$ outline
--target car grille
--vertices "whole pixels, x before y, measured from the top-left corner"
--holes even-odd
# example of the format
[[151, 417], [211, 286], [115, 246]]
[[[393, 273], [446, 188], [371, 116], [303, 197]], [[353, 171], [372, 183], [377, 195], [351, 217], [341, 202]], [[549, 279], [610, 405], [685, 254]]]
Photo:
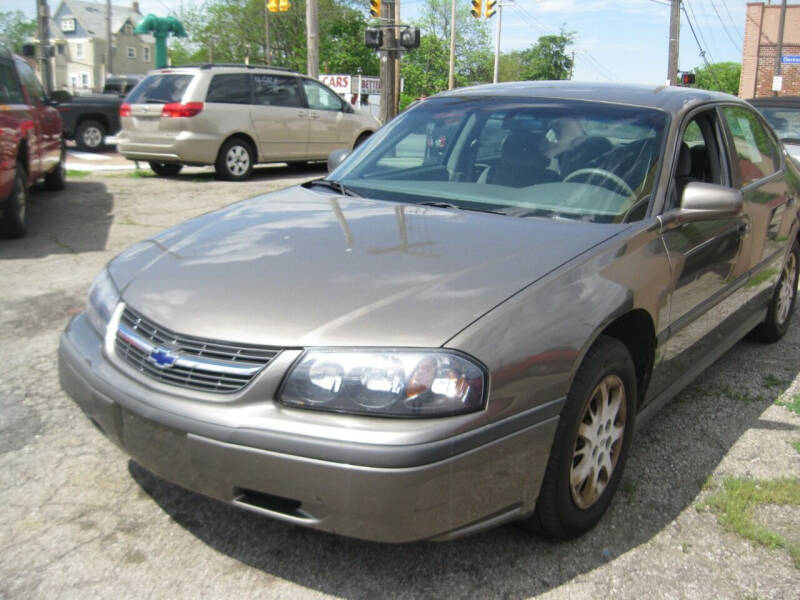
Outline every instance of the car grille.
[[117, 356], [129, 365], [150, 378], [162, 383], [202, 391], [220, 393], [232, 393], [241, 389], [279, 353], [280, 349], [215, 341], [175, 333], [157, 324], [126, 306], [121, 316], [115, 339], [115, 349]]

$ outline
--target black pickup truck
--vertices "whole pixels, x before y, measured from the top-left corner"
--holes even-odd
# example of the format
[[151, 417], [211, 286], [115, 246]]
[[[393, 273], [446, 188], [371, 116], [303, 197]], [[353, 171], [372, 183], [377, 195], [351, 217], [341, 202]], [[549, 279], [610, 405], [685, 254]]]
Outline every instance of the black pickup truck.
[[74, 139], [78, 147], [83, 150], [94, 151], [103, 147], [105, 136], [116, 134], [120, 130], [119, 107], [128, 93], [142, 78], [137, 76], [121, 76], [108, 79], [103, 93], [83, 96], [72, 96], [68, 92], [60, 91], [52, 94], [59, 102], [57, 106], [64, 123], [64, 136], [68, 139]]

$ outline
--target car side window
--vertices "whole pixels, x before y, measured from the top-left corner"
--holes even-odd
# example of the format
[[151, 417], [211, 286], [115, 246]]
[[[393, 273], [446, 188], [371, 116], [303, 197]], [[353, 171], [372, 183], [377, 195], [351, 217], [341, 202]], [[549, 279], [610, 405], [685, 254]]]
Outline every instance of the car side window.
[[45, 101], [46, 97], [42, 86], [32, 69], [22, 59], [15, 59], [18, 72], [23, 85], [27, 88], [31, 101], [38, 102], [40, 103]]
[[25, 103], [24, 96], [16, 74], [14, 68], [13, 64], [3, 61], [0, 65], [0, 104], [21, 104]]
[[728, 185], [728, 179], [721, 152], [721, 133], [715, 111], [706, 111], [693, 115], [683, 131], [677, 153], [673, 178], [673, 183], [669, 199], [669, 208], [674, 208], [678, 206], [686, 185], [692, 182], [711, 183], [721, 185]]
[[312, 80], [303, 79], [303, 85], [309, 108], [319, 110], [338, 111], [342, 111], [343, 101], [339, 96], [322, 85]]
[[253, 74], [252, 76], [255, 104], [267, 106], [298, 107], [302, 107], [303, 105], [296, 79], [294, 77], [263, 74]]
[[210, 83], [206, 97], [206, 102], [215, 103], [250, 104], [251, 100], [250, 80], [247, 74], [221, 74], [214, 75]]
[[748, 109], [741, 107], [726, 106], [722, 108], [722, 113], [732, 137], [736, 154], [733, 158], [738, 164], [742, 179], [741, 183], [742, 187], [777, 171], [780, 165], [778, 147], [762, 125], [757, 116]]

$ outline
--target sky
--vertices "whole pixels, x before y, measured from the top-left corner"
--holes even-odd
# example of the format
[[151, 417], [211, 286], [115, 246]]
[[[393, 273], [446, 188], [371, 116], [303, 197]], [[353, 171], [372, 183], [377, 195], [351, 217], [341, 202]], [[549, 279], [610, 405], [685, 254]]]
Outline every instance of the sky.
[[[502, 52], [527, 48], [543, 35], [557, 33], [562, 29], [576, 34], [572, 49], [575, 53], [574, 79], [581, 81], [606, 81], [651, 84], [662, 84], [666, 81], [669, 31], [669, 0], [517, 0], [504, 5], [500, 46]], [[679, 71], [690, 71], [703, 64], [702, 51], [709, 62], [741, 62], [746, 0], [682, 0], [685, 11], [681, 16], [681, 31], [679, 49]], [[201, 4], [201, 0], [139, 0], [141, 12], [164, 16], [181, 5]], [[31, 17], [35, 14], [36, 0], [2, 0], [3, 11], [22, 10]], [[424, 0], [400, 0], [403, 19], [413, 19]], [[489, 22], [494, 43], [498, 14]], [[56, 10], [59, 1], [50, 0], [51, 11]], [[693, 26], [700, 45], [694, 39], [689, 24]], [[124, 4], [118, 0], [113, 4]]]

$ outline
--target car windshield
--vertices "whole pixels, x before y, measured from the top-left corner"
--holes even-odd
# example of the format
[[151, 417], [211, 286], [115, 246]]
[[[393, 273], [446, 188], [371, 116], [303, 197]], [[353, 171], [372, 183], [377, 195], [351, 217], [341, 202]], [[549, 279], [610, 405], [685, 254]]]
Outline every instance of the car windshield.
[[779, 138], [785, 141], [793, 141], [800, 144], [800, 107], [796, 108], [786, 107], [758, 107], [758, 109], [766, 119], [775, 131]]
[[396, 118], [327, 177], [362, 196], [394, 201], [433, 204], [467, 210], [489, 211], [513, 216], [561, 218], [600, 222], [619, 222], [643, 217], [654, 185], [668, 119], [662, 111], [604, 103], [534, 98], [449, 96], [424, 100]]
[[188, 85], [191, 81], [193, 76], [185, 74], [153, 74], [146, 77], [130, 94], [126, 101], [131, 104], [140, 103], [152, 103], [163, 104], [176, 102], [180, 102]]

